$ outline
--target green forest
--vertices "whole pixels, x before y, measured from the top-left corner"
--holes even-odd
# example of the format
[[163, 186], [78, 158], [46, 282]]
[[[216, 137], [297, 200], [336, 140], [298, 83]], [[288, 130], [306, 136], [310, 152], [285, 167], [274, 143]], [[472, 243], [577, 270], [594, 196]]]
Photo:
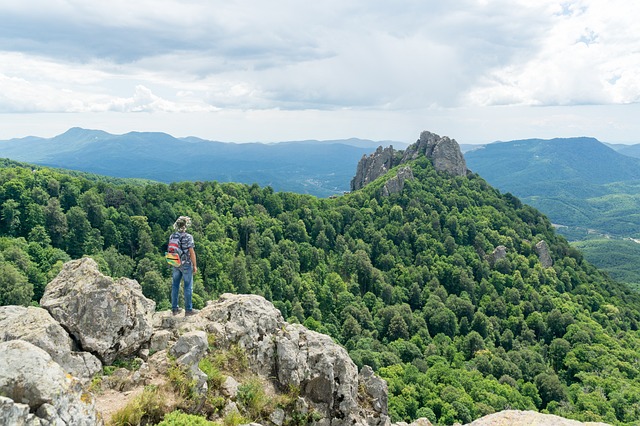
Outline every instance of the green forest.
[[[579, 420], [635, 425], [640, 417], [640, 296], [594, 268], [555, 231], [546, 217], [510, 194], [501, 194], [476, 174], [458, 178], [436, 172], [426, 156], [408, 163], [416, 179], [407, 181], [402, 192], [384, 198], [379, 190], [394, 170], [360, 190], [332, 199], [275, 191], [271, 187], [215, 182], [185, 182], [170, 184], [120, 180], [6, 162], [0, 170], [0, 305], [37, 305], [47, 284], [68, 260], [91, 255], [105, 274], [135, 278], [160, 310], [170, 309], [170, 269], [162, 259], [173, 223], [180, 214], [192, 217], [199, 271], [194, 284], [194, 302], [196, 309], [225, 292], [260, 294], [274, 303], [287, 320], [327, 334], [346, 347], [357, 366], [369, 365], [389, 383], [389, 411], [393, 421], [427, 417], [435, 424], [467, 423], [486, 414], [505, 409], [537, 410]], [[541, 239], [548, 244], [555, 265], [544, 269], [534, 249]], [[494, 260], [490, 253], [500, 244], [507, 248], [506, 258]]]

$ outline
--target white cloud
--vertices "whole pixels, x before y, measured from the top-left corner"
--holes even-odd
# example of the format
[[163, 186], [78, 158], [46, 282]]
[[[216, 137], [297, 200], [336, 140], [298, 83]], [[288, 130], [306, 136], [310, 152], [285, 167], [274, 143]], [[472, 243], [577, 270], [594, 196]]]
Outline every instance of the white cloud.
[[550, 17], [554, 26], [540, 42], [537, 48], [527, 60], [496, 68], [485, 76], [483, 84], [470, 91], [469, 98], [472, 103], [479, 105], [519, 104], [526, 105], [561, 105], [627, 103], [640, 102], [640, 28], [634, 20], [640, 15], [640, 3], [620, 0], [587, 0], [568, 2], [561, 11], [550, 9], [555, 12]]
[[153, 94], [151, 90], [144, 86], [138, 84], [132, 97], [111, 99], [108, 103], [102, 104], [99, 103], [92, 106], [90, 111], [102, 112], [106, 111], [125, 112], [194, 112], [213, 111], [214, 108], [199, 104], [182, 104], [169, 101]]

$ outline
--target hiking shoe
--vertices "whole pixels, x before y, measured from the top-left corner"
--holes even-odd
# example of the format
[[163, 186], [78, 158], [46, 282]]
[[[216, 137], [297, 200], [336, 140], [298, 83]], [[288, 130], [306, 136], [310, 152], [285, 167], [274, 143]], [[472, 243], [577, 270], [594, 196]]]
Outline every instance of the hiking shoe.
[[188, 316], [197, 315], [195, 314], [199, 313], [199, 310], [195, 309], [189, 311], [185, 311], [185, 317]]
[[179, 315], [182, 310], [179, 308], [175, 309], [172, 310], [172, 315], [174, 316]]

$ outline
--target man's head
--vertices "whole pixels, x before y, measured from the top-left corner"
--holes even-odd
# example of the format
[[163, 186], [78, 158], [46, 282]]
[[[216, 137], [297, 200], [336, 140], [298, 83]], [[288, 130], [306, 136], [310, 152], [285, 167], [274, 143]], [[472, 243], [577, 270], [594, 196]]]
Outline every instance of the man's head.
[[191, 219], [187, 216], [181, 216], [174, 222], [173, 227], [176, 231], [181, 232], [185, 232], [187, 228], [191, 225]]

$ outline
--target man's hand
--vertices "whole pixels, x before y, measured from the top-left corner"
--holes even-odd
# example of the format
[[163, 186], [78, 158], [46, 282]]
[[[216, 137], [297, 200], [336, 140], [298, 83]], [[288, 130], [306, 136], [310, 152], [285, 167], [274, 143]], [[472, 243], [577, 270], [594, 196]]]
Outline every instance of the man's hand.
[[194, 264], [192, 269], [194, 274], [198, 273], [197, 272], [197, 266], [195, 265]]

